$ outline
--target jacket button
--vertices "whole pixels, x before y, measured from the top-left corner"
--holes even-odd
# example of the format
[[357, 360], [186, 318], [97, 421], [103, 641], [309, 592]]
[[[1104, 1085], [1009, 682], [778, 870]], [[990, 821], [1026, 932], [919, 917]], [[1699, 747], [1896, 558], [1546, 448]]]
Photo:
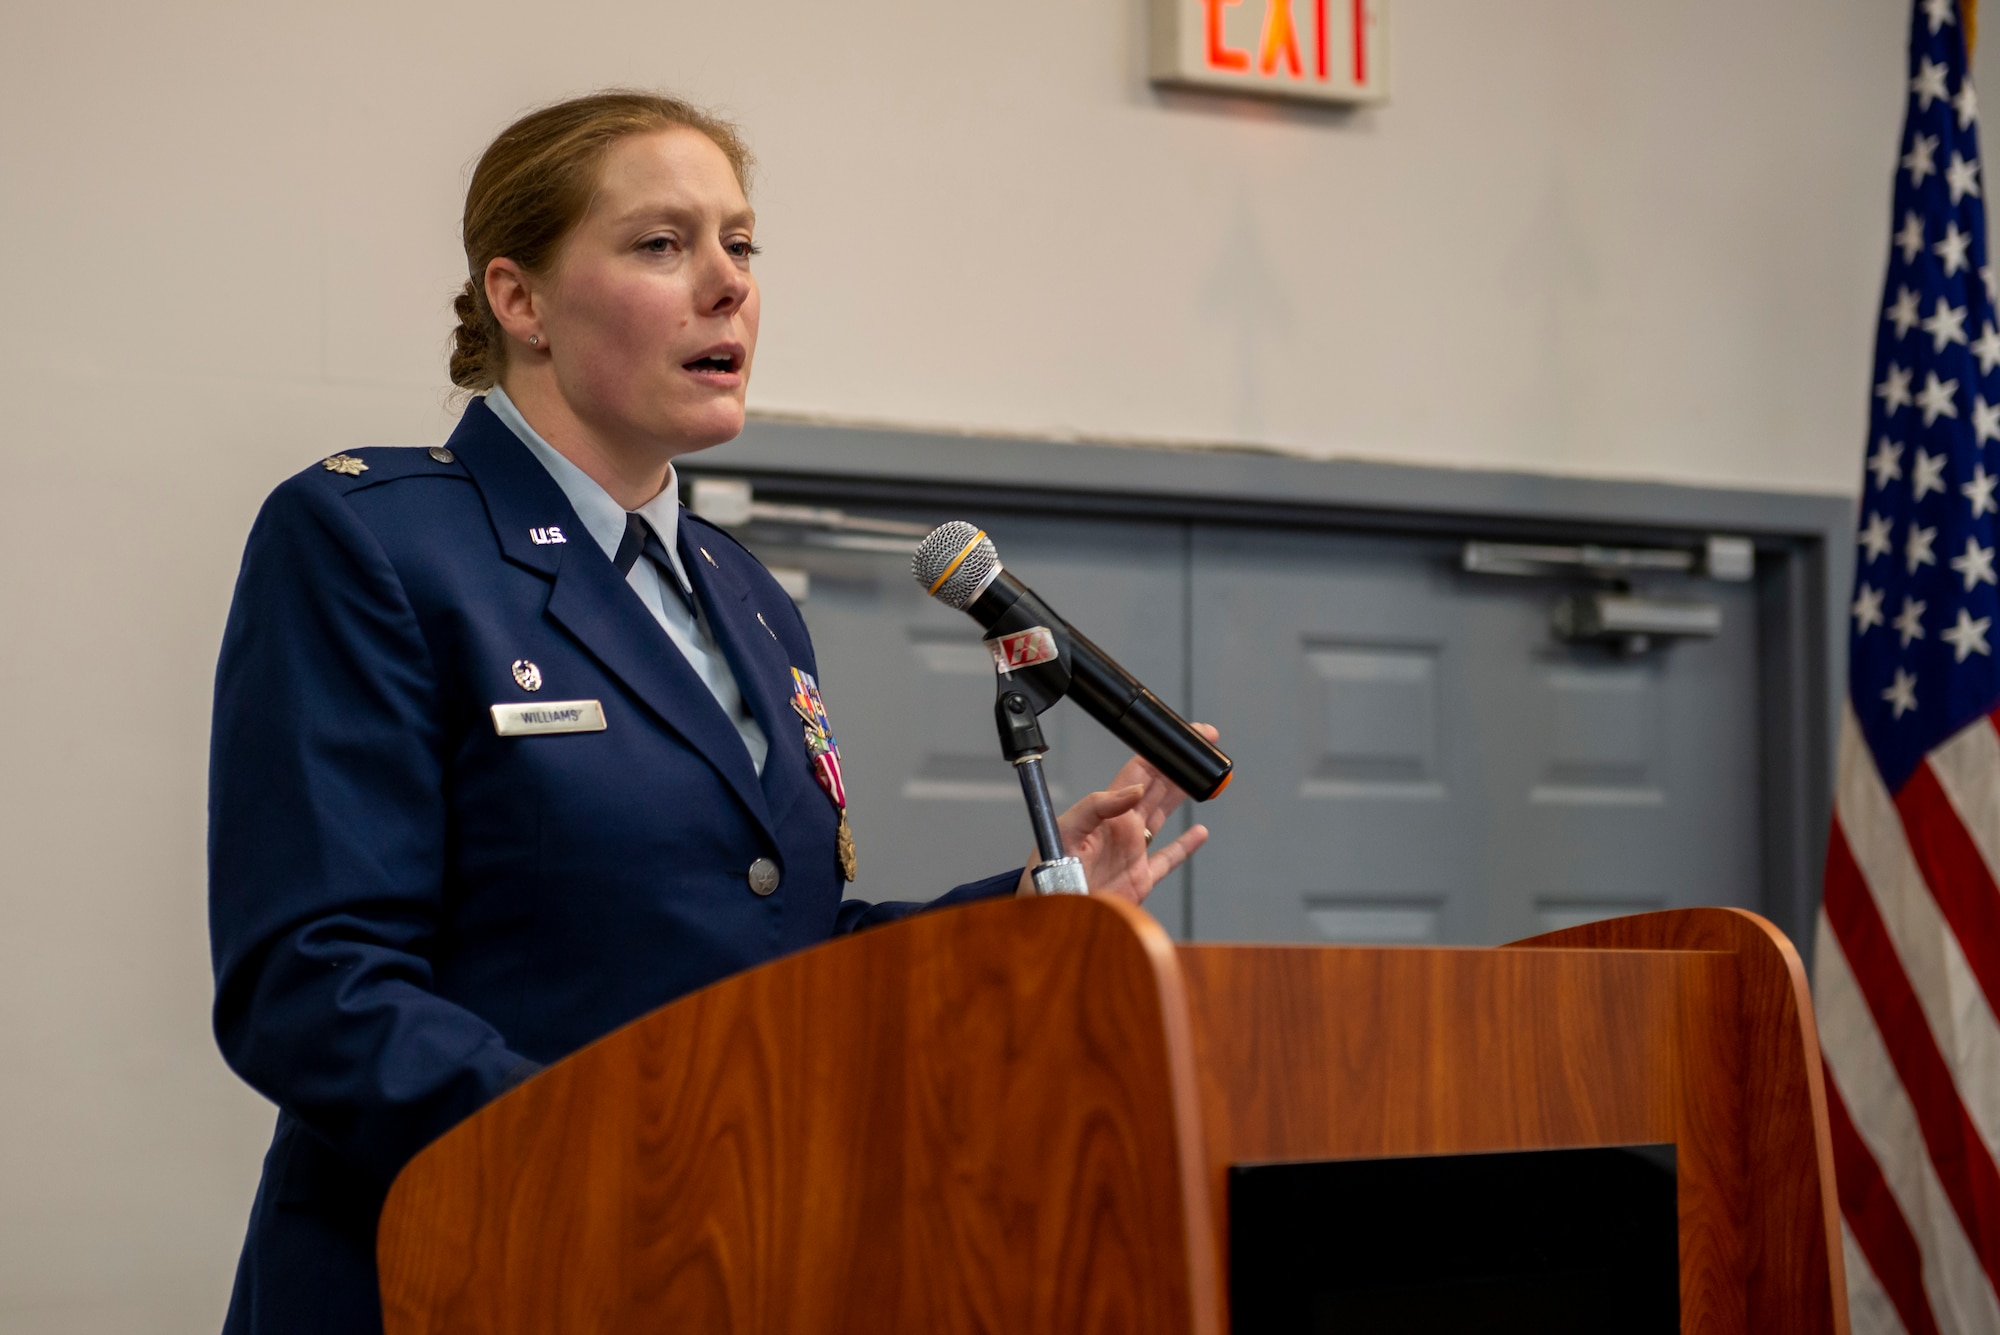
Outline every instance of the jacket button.
[[750, 889], [759, 896], [769, 896], [779, 887], [781, 877], [777, 866], [770, 858], [760, 857], [752, 863], [747, 872], [747, 879]]

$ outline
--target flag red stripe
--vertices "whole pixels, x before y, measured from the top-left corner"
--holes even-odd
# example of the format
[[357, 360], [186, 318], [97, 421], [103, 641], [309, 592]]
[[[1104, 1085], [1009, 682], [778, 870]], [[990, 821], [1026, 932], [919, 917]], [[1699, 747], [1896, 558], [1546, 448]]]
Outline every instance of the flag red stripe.
[[1353, 74], [1355, 85], [1367, 84], [1366, 0], [1353, 0], [1352, 9], [1353, 44]]
[[1995, 1013], [2000, 1013], [2000, 892], [1980, 852], [1951, 803], [1928, 760], [1917, 768], [1894, 799], [1913, 854], [1939, 908]]
[[1937, 1335], [1938, 1327], [1922, 1282], [1922, 1251], [1875, 1158], [1861, 1139], [1829, 1069], [1825, 1083], [1839, 1201], [1850, 1231], [1909, 1335]]
[[1836, 819], [1828, 853], [1824, 910], [1912, 1107], [1937, 1175], [1986, 1274], [2000, 1285], [2000, 1170], [1985, 1148], [1957, 1092], [1954, 1081], [1907, 976], [1903, 972], [1884, 924]]

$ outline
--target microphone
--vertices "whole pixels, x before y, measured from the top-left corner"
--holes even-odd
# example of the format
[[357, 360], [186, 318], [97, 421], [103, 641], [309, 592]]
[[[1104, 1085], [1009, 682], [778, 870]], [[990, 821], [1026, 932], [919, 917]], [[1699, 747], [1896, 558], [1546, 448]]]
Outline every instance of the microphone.
[[931, 596], [974, 617], [993, 637], [986, 641], [1002, 674], [1034, 674], [1051, 702], [1067, 692], [1081, 707], [1197, 802], [1219, 795], [1233, 776], [1233, 762], [1107, 654], [1073, 628], [1034, 593], [1004, 569], [988, 536], [969, 522], [952, 521], [935, 528], [916, 549], [911, 573]]

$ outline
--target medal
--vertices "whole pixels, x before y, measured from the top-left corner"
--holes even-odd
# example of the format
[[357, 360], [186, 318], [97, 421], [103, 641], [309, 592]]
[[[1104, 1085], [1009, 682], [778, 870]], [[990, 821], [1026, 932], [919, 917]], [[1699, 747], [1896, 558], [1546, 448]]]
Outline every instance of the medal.
[[795, 667], [791, 669], [794, 687], [790, 703], [803, 722], [805, 744], [814, 778], [836, 808], [840, 819], [836, 839], [836, 856], [842, 880], [851, 883], [857, 878], [858, 864], [854, 841], [845, 811], [846, 802], [837, 743], [830, 729], [825, 709], [813, 677]]
[[858, 872], [858, 861], [852, 834], [843, 809], [840, 816], [836, 839], [836, 853], [843, 881], [849, 883], [855, 882]]

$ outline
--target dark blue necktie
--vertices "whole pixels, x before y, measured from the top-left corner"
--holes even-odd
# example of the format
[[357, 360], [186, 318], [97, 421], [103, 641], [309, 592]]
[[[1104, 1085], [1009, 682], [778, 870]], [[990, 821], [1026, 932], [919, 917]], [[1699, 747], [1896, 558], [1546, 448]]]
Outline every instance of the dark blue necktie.
[[663, 543], [648, 521], [639, 513], [627, 512], [626, 530], [612, 561], [622, 578], [627, 576], [642, 553], [653, 561], [662, 580], [681, 600], [691, 614], [699, 621], [699, 614], [690, 590], [685, 587]]

